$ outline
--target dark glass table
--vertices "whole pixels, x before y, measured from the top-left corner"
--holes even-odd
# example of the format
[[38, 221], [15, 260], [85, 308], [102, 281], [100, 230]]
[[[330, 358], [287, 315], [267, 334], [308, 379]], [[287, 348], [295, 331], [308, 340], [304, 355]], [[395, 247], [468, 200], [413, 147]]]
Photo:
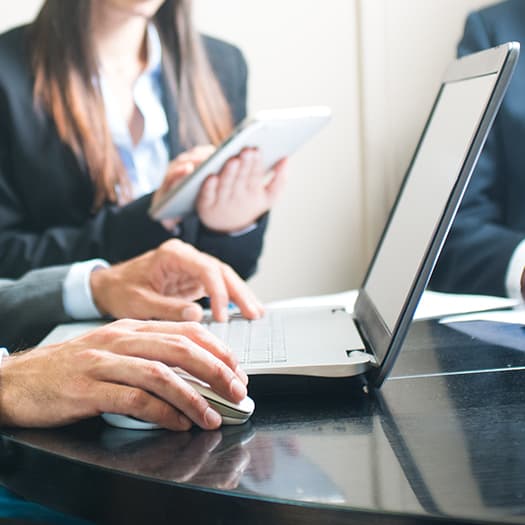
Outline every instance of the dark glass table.
[[131, 431], [107, 427], [99, 418], [54, 430], [4, 429], [1, 436], [0, 481], [10, 489], [27, 498], [68, 513], [102, 523], [205, 523], [209, 524], [246, 523], [400, 524], [425, 523], [525, 523], [525, 349], [521, 347], [521, 328], [490, 325], [442, 325], [434, 321], [414, 323], [392, 375], [379, 393], [365, 394], [354, 381], [341, 386], [334, 392], [279, 396], [256, 395], [257, 411], [249, 424], [208, 432]]

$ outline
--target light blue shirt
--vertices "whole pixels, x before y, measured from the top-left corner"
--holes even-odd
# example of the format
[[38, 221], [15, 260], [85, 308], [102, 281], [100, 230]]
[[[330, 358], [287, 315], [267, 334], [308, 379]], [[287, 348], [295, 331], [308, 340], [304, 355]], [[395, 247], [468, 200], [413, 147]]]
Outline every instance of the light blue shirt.
[[134, 146], [128, 126], [120, 110], [119, 104], [111, 90], [102, 72], [100, 76], [100, 86], [104, 102], [106, 115], [114, 144], [118, 151], [132, 186], [132, 195], [135, 199], [156, 190], [162, 182], [169, 162], [169, 153], [167, 142], [169, 127], [162, 101], [162, 49], [158, 32], [153, 24], [149, 24], [147, 30], [147, 40], [148, 64], [133, 86], [133, 99], [144, 120], [144, 127], [143, 134], [138, 143]]

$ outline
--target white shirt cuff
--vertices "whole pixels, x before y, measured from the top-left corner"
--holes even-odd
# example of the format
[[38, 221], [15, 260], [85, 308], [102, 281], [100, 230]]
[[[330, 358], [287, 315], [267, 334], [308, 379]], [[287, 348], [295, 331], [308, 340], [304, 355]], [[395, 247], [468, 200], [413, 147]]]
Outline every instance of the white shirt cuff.
[[257, 229], [257, 223], [255, 222], [239, 231], [231, 232], [228, 234], [232, 237], [239, 237], [243, 235], [247, 234]]
[[95, 259], [73, 264], [68, 272], [63, 284], [63, 304], [65, 312], [71, 318], [76, 320], [93, 319], [100, 318], [101, 314], [96, 307], [94, 302], [90, 285], [90, 275], [93, 270], [99, 267], [107, 268], [109, 265], [107, 261], [100, 259]]
[[525, 265], [525, 240], [523, 240], [515, 249], [509, 263], [506, 274], [505, 281], [505, 286], [509, 297], [516, 299], [523, 300], [521, 293], [521, 278]]

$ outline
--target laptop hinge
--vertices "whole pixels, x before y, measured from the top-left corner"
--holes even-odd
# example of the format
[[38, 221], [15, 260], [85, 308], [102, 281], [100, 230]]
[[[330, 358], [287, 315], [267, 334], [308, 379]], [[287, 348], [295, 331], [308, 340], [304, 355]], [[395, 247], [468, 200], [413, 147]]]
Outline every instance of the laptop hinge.
[[376, 359], [375, 353], [372, 351], [372, 347], [369, 340], [366, 335], [365, 331], [361, 327], [359, 322], [357, 318], [352, 318], [355, 325], [358, 331], [362, 341], [364, 345], [365, 352], [373, 357], [371, 364], [373, 366], [378, 366]]

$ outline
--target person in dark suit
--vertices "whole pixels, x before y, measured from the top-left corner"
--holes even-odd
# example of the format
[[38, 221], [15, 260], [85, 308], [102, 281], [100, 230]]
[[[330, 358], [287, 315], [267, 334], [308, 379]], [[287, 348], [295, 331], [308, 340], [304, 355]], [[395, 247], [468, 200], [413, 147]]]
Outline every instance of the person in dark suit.
[[[437, 290], [461, 293], [474, 293], [521, 298], [525, 290], [523, 272], [525, 265], [525, 207], [523, 203], [525, 188], [525, 59], [521, 57], [507, 93], [472, 178], [431, 280], [431, 287]], [[525, 42], [525, 2], [518, 0], [508, 0], [470, 14], [467, 19], [463, 37], [459, 45], [459, 55], [463, 55], [511, 41]]]
[[160, 224], [148, 217], [149, 204], [177, 180], [195, 168], [212, 150], [196, 145], [219, 144], [245, 115], [247, 67], [241, 52], [230, 44], [196, 34], [191, 22], [191, 0], [78, 0], [46, 0], [34, 23], [0, 35], [0, 276], [15, 278], [32, 269], [101, 257], [113, 263], [132, 258], [175, 236], [226, 262], [244, 278], [252, 275], [261, 252], [268, 211], [281, 189], [284, 178], [284, 162], [279, 164], [269, 185], [263, 177], [260, 154], [249, 149], [230, 161], [219, 175], [210, 177], [202, 188], [196, 212], [177, 224]]

